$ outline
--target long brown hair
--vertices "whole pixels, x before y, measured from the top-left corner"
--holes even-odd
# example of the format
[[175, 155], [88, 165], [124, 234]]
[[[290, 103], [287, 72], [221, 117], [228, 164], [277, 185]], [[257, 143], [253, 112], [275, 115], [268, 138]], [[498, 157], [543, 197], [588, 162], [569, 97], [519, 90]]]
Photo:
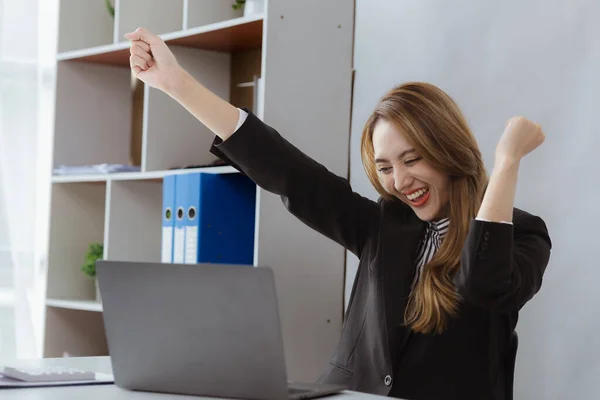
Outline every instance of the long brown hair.
[[422, 333], [443, 332], [450, 316], [456, 315], [460, 299], [452, 280], [460, 267], [461, 249], [466, 238], [470, 222], [477, 214], [488, 180], [481, 154], [476, 141], [460, 109], [450, 96], [434, 85], [420, 82], [410, 82], [394, 88], [383, 97], [368, 120], [363, 131], [361, 143], [362, 162], [369, 179], [381, 196], [387, 199], [394, 198], [383, 187], [374, 162], [373, 133], [376, 123], [381, 119], [386, 120], [406, 135], [407, 140], [423, 158], [436, 168], [449, 174], [450, 180], [448, 215], [450, 219], [449, 230], [440, 248], [431, 261], [424, 266], [422, 274], [410, 296], [405, 313], [405, 322], [413, 331]]

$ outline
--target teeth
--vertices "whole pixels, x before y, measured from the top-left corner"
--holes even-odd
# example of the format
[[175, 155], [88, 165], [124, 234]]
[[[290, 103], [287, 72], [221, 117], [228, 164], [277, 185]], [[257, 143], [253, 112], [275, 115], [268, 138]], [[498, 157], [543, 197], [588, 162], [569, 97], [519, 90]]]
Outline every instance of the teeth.
[[429, 190], [426, 188], [425, 188], [418, 190], [418, 191], [406, 196], [409, 200], [413, 201], [427, 192]]

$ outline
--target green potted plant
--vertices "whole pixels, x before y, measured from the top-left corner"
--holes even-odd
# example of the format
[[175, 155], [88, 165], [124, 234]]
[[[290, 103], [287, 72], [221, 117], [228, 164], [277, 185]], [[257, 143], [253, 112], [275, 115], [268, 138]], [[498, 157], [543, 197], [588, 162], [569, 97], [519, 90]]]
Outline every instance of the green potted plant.
[[239, 10], [243, 8], [246, 0], [236, 0], [234, 4], [232, 4], [232, 8], [235, 10]]
[[232, 5], [233, 9], [236, 10], [244, 9], [244, 16], [247, 16], [257, 14], [264, 12], [264, 0], [236, 0]]
[[112, 5], [110, 0], [105, 0], [105, 5], [108, 12], [110, 16], [114, 19], [115, 14], [115, 10], [113, 5]]
[[97, 301], [101, 301], [100, 294], [96, 277], [96, 261], [103, 258], [103, 244], [96, 242], [89, 244], [88, 250], [86, 254], [84, 263], [81, 267], [81, 271], [86, 275], [94, 279], [96, 288], [96, 297]]

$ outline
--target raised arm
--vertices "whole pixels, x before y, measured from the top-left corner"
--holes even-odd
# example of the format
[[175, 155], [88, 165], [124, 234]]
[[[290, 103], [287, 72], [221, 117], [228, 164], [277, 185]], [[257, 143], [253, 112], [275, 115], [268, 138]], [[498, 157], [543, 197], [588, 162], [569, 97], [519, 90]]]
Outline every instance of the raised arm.
[[379, 221], [379, 207], [376, 203], [353, 192], [347, 180], [332, 173], [288, 142], [275, 130], [250, 113], [240, 128], [235, 130], [241, 113], [238, 109], [209, 91], [179, 66], [175, 58], [162, 39], [143, 29], [125, 35], [131, 42], [131, 66], [137, 77], [145, 83], [163, 91], [177, 101], [218, 136], [211, 151], [230, 162], [247, 175], [259, 186], [282, 197], [286, 207], [304, 223], [342, 245], [359, 257], [366, 242], [368, 234]]
[[[468, 236], [462, 252], [461, 268], [455, 279], [457, 287], [463, 298], [488, 309], [506, 312], [519, 309], [539, 291], [544, 273], [550, 257], [551, 243], [545, 223], [540, 218], [521, 211], [517, 215], [513, 215], [515, 194], [520, 160], [544, 142], [545, 137], [540, 126], [521, 117], [517, 117], [510, 120], [498, 144], [496, 151], [496, 162], [484, 197], [476, 221], [472, 221]], [[511, 222], [515, 225], [499, 223], [504, 221]]]
[[515, 117], [510, 119], [496, 149], [495, 164], [489, 183], [478, 214], [478, 218], [494, 222], [512, 221], [512, 215], [520, 161], [544, 142], [545, 136], [540, 126], [522, 117]]
[[135, 32], [125, 34], [125, 37], [131, 41], [130, 54], [130, 65], [137, 78], [146, 84], [164, 92], [176, 100], [202, 123], [224, 141], [234, 133], [239, 113], [237, 108], [222, 99], [200, 84], [186, 71], [180, 67], [176, 59], [168, 47], [161, 38], [142, 28], [138, 28]]

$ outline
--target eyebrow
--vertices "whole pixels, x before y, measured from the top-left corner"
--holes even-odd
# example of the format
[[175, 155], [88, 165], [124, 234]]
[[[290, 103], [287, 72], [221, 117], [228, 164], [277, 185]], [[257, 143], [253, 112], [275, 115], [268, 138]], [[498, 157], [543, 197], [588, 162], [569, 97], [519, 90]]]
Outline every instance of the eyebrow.
[[[405, 157], [406, 155], [417, 152], [414, 150], [416, 149], [411, 148], [402, 152], [398, 155], [397, 159], [401, 159]], [[383, 158], [377, 158], [373, 161], [376, 163], [380, 163], [389, 162], [387, 159]]]

